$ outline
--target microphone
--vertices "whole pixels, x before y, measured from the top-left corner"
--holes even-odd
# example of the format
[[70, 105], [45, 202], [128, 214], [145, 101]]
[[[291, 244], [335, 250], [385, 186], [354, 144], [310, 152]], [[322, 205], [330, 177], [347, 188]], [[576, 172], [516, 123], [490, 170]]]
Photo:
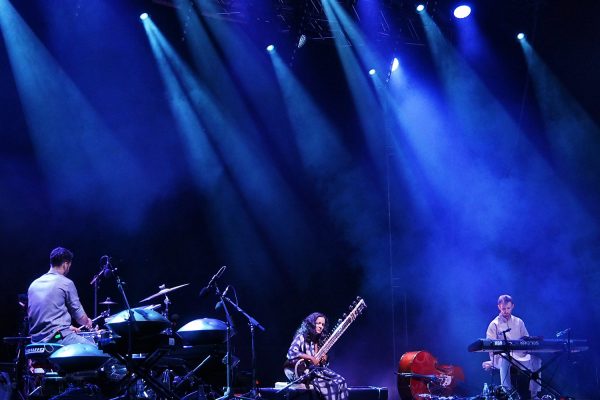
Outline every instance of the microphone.
[[[217, 310], [222, 307], [223, 303], [223, 302], [221, 299], [215, 306], [215, 310]], [[222, 297], [225, 297], [227, 294], [231, 286], [232, 285], [228, 285], [222, 294]]]
[[571, 331], [571, 328], [566, 328], [568, 329], [565, 329], [556, 333], [556, 338], [561, 338], [559, 337], [563, 336]]
[[105, 278], [109, 276], [113, 271], [116, 271], [116, 267], [115, 269], [110, 263], [111, 257], [107, 255], [105, 255], [100, 258], [101, 263], [104, 258], [104, 263], [102, 273]]
[[105, 278], [109, 276], [109, 275], [113, 270], [112, 266], [110, 264], [110, 257], [107, 255], [105, 255], [101, 257], [99, 261], [101, 265], [101, 268], [97, 275], [95, 275], [90, 283], [92, 285], [93, 285], [103, 277]]
[[513, 329], [509, 327], [510, 328], [508, 328], [505, 330], [500, 333], [503, 334], [504, 334], [509, 332]]
[[226, 270], [227, 266], [222, 266], [217, 272], [210, 280], [208, 284], [203, 288], [201, 290], [199, 293], [199, 297], [203, 297], [210, 289], [214, 284], [214, 283], [217, 279], [221, 277], [221, 276], [224, 272]]

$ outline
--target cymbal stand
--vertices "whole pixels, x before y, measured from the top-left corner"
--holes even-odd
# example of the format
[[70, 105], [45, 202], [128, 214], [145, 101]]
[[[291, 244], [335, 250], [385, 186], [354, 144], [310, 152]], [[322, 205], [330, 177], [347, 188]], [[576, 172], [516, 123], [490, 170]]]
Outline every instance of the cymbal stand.
[[173, 326], [169, 317], [169, 306], [171, 302], [168, 296], [165, 294], [164, 302], [165, 306], [164, 310], [162, 314], [169, 322], [170, 323], [169, 327], [165, 331], [169, 336], [172, 335], [173, 330], [172, 327]]
[[[124, 290], [124, 284], [116, 272], [118, 268], [114, 268], [107, 258], [106, 266], [107, 270], [114, 276], [117, 283], [118, 288], [128, 312], [129, 316], [127, 322], [128, 329], [127, 348], [127, 353], [124, 357], [119, 354], [113, 354], [119, 361], [123, 362], [129, 373], [143, 379], [150, 386], [167, 399], [179, 399], [179, 397], [166, 388], [156, 379], [151, 374], [151, 368], [154, 362], [163, 357], [158, 350], [151, 354], [146, 361], [146, 365], [136, 366], [132, 359], [133, 332], [136, 328], [135, 324], [136, 322], [134, 315], [133, 309], [131, 308]], [[131, 385], [131, 383], [127, 387]]]
[[[261, 331], [265, 331], [265, 328], [255, 319], [247, 313], [239, 306], [237, 302], [234, 303], [229, 297], [223, 295], [221, 298], [222, 302], [226, 301], [233, 306], [236, 310], [247, 318], [250, 330], [251, 336], [251, 353], [252, 375], [252, 386], [250, 391], [244, 396], [254, 399], [260, 396], [258, 389], [256, 385], [256, 363], [255, 340], [255, 328], [258, 327]], [[225, 305], [223, 302], [223, 308]]]

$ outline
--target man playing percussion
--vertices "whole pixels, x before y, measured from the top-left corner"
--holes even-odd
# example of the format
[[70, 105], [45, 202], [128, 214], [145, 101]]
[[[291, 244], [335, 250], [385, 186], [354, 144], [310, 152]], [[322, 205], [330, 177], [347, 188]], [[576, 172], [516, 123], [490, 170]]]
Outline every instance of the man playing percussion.
[[72, 319], [91, 330], [93, 322], [86, 314], [79, 300], [78, 294], [73, 281], [66, 277], [72, 264], [73, 252], [59, 246], [50, 252], [50, 270], [46, 273], [32, 282], [28, 290], [28, 308], [29, 332], [33, 342], [55, 342], [65, 345], [77, 343], [93, 344], [94, 343], [76, 334], [79, 329], [71, 325]]

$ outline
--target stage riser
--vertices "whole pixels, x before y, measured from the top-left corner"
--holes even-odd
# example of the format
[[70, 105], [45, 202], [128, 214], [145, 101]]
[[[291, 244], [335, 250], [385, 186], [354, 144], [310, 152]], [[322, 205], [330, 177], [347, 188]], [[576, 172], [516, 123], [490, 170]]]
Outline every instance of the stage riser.
[[[321, 400], [320, 396], [313, 390], [301, 389], [291, 389], [281, 393], [277, 393], [277, 389], [271, 388], [262, 388], [260, 391], [262, 397], [266, 400]], [[387, 388], [371, 387], [349, 387], [349, 400], [388, 400], [388, 392]]]

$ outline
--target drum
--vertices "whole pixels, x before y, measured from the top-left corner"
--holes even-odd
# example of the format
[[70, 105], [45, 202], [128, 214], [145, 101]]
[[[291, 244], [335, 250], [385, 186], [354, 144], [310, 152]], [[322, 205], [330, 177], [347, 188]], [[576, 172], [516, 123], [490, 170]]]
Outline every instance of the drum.
[[85, 338], [91, 342], [95, 343], [97, 344], [99, 337], [99, 332], [95, 331], [81, 331], [83, 332], [78, 332], [77, 335]]
[[218, 319], [206, 318], [202, 318], [191, 321], [177, 331], [178, 335], [182, 338], [184, 345], [191, 346], [206, 345], [223, 343], [226, 338], [227, 327], [226, 323]]
[[63, 347], [63, 344], [49, 343], [34, 343], [25, 346], [24, 354], [26, 359], [35, 360], [43, 360], [47, 359], [56, 351]]
[[[131, 326], [132, 334], [135, 337], [141, 337], [155, 335], [167, 328], [171, 325], [168, 319], [159, 313], [151, 309], [140, 307], [131, 310], [135, 321]], [[124, 310], [106, 319], [105, 324], [115, 333], [121, 336], [126, 337], [129, 331], [129, 310]]]
[[80, 344], [78, 343], [65, 346], [55, 351], [49, 358], [49, 360], [59, 366], [60, 369], [68, 373], [72, 372], [96, 370], [98, 369], [112, 357], [98, 349], [95, 345], [89, 344]]

